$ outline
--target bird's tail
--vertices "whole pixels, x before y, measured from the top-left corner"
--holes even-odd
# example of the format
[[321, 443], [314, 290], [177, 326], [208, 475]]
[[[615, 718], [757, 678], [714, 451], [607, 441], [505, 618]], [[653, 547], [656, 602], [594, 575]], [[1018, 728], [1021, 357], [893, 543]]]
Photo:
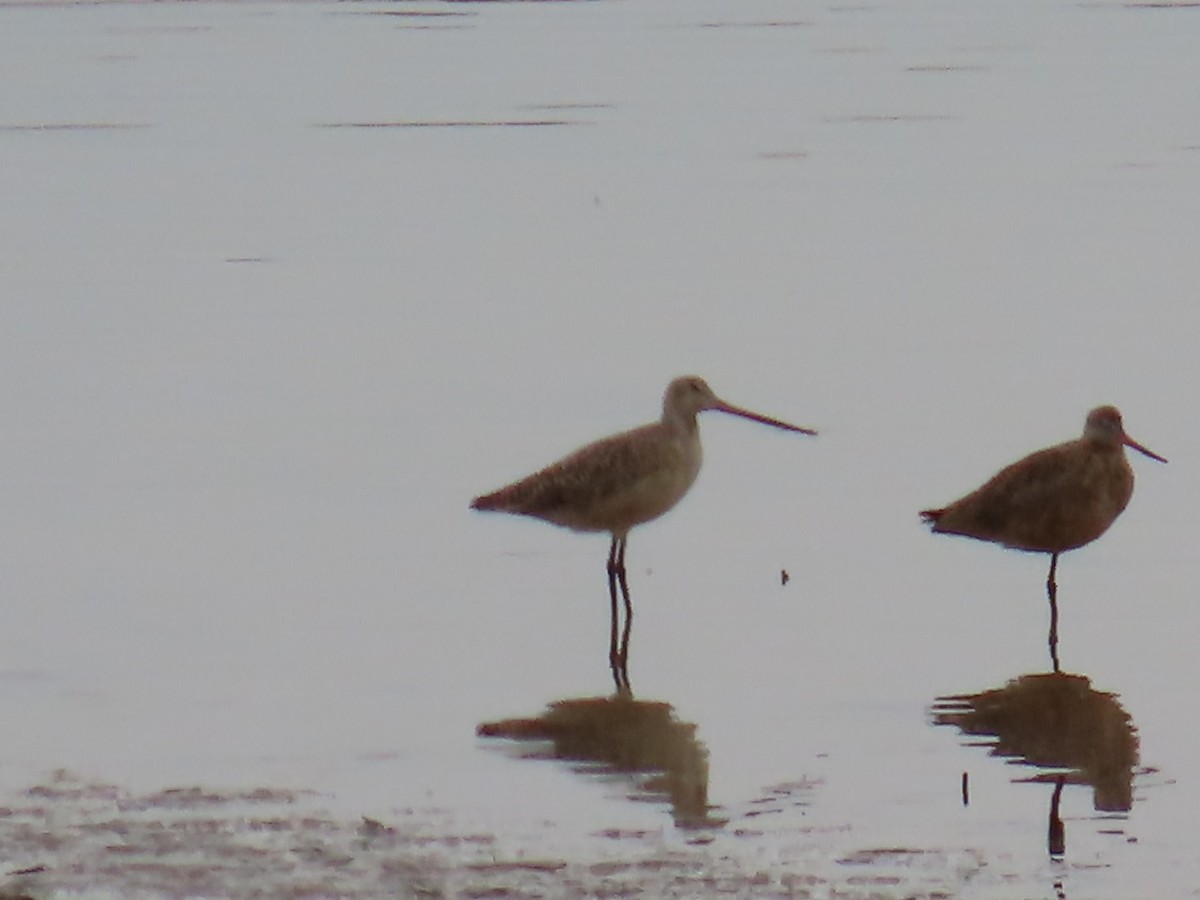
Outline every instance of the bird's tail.
[[494, 492], [494, 493], [481, 496], [475, 498], [471, 501], [470, 508], [475, 510], [486, 511], [495, 510], [499, 508], [498, 499], [500, 496], [501, 492]]

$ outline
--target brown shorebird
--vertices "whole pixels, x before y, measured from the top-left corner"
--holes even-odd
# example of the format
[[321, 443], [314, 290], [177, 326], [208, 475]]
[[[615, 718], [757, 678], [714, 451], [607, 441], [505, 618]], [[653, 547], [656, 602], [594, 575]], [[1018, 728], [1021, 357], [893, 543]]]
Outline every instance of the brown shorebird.
[[[717, 397], [702, 378], [687, 375], [673, 380], [664, 392], [662, 420], [591, 443], [532, 475], [472, 501], [472, 509], [498, 511], [538, 518], [576, 531], [612, 533], [607, 569], [611, 606], [610, 665], [618, 691], [629, 692], [627, 668], [632, 609], [626, 577], [625, 554], [628, 532], [635, 526], [663, 515], [682, 499], [698, 475], [703, 460], [696, 414], [709, 409], [808, 435], [816, 432], [728, 404]], [[618, 584], [624, 601], [625, 621], [621, 642], [618, 646]]]
[[1100, 537], [1126, 507], [1133, 492], [1134, 474], [1122, 448], [1128, 446], [1164, 464], [1168, 461], [1132, 439], [1124, 430], [1119, 410], [1107, 405], [1089, 412], [1082, 437], [1032, 454], [1000, 471], [980, 488], [944, 508], [921, 511], [921, 516], [931, 524], [934, 532], [962, 535], [1020, 550], [1052, 554], [1047, 586], [1051, 612], [1049, 644], [1055, 672], [1060, 671], [1057, 649], [1056, 567], [1059, 554], [1082, 546]]

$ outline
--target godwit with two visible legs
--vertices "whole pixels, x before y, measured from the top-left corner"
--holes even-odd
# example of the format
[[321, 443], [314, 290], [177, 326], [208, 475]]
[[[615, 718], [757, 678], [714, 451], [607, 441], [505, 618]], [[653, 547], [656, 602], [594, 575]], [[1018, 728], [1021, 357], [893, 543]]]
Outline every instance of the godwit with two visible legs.
[[931, 524], [934, 532], [962, 535], [1022, 550], [1052, 554], [1047, 586], [1051, 612], [1049, 646], [1055, 672], [1060, 671], [1057, 647], [1056, 567], [1059, 554], [1082, 546], [1100, 537], [1126, 507], [1133, 493], [1134, 475], [1123, 449], [1126, 445], [1163, 464], [1168, 461], [1135, 441], [1124, 430], [1120, 413], [1113, 406], [1103, 406], [1090, 411], [1081, 438], [1038, 451], [1000, 471], [980, 488], [944, 508], [921, 511], [921, 516]]
[[[627, 667], [632, 608], [626, 577], [625, 552], [630, 529], [665, 514], [685, 495], [697, 477], [703, 459], [696, 414], [708, 410], [719, 411], [794, 432], [813, 435], [817, 432], [737, 407], [718, 398], [702, 378], [691, 376], [674, 379], [664, 392], [662, 420], [587, 445], [534, 474], [471, 502], [471, 507], [534, 517], [577, 531], [612, 533], [607, 569], [611, 606], [609, 662], [619, 692], [629, 692]], [[618, 585], [624, 602], [625, 618], [621, 640], [618, 644]]]

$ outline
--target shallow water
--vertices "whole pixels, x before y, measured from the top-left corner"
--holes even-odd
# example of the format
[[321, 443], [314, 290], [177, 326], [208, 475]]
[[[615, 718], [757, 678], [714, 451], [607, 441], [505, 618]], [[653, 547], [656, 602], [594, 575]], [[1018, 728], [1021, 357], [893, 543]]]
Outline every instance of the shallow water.
[[[1180, 415], [1198, 372], [1192, 264], [1200, 145], [1193, 32], [1200, 10], [1186, 3], [813, 4], [780, 0], [601, 0], [591, 3], [0, 3], [0, 73], [11, 86], [0, 108], [1, 255], [5, 600], [0, 605], [0, 843], [14, 893], [165, 896], [458, 895], [1189, 897], [1200, 884], [1192, 822], [1200, 737], [1188, 698], [1200, 672], [1192, 647], [1197, 426]], [[1135, 500], [1107, 536], [1059, 563], [1062, 666], [1078, 676], [1033, 731], [1092, 753], [1001, 756], [978, 722], [937, 724], [969, 697], [1034, 685], [1047, 669], [1045, 559], [925, 533], [915, 511], [955, 498], [1022, 453], [1078, 435], [1088, 408], [1115, 402], [1135, 438], [1172, 460], [1166, 467], [1137, 456]], [[705, 415], [705, 471], [684, 504], [630, 537], [633, 713], [608, 699], [606, 539], [468, 511], [469, 500], [591, 439], [656, 417], [668, 379], [698, 372], [726, 399], [821, 431], [816, 440]], [[661, 755], [556, 754], [554, 741], [477, 736], [478, 728], [537, 716], [561, 709], [632, 717], [630, 741], [674, 734], [686, 764], [672, 768]], [[1099, 703], [1107, 739], [1078, 737]], [[1122, 751], [1099, 779], [1095, 760], [1114, 739]]]

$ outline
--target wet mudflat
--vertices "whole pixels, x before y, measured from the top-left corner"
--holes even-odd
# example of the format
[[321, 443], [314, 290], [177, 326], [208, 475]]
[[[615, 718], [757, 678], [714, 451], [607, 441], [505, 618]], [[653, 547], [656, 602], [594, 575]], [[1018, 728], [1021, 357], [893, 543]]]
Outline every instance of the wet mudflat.
[[[0, 106], [0, 257], [4, 596], [0, 606], [0, 888], [6, 896], [405, 896], [1190, 897], [1200, 882], [1192, 822], [1200, 731], [1188, 709], [1200, 669], [1194, 652], [1199, 428], [1186, 413], [1197, 376], [1194, 235], [1200, 144], [1193, 3], [813, 4], [786, 0], [596, 3], [0, 3], [0, 71], [13, 86]], [[680, 507], [629, 537], [632, 697], [610, 696], [606, 538], [468, 510], [469, 500], [605, 434], [655, 419], [668, 380], [694, 371], [726, 397], [820, 431], [809, 441], [703, 414], [704, 472]], [[1048, 674], [1046, 558], [929, 534], [916, 516], [1033, 449], [1078, 436], [1088, 409], [1109, 402], [1169, 466], [1135, 458], [1135, 497], [1109, 533], [1057, 565], [1061, 675]]]

